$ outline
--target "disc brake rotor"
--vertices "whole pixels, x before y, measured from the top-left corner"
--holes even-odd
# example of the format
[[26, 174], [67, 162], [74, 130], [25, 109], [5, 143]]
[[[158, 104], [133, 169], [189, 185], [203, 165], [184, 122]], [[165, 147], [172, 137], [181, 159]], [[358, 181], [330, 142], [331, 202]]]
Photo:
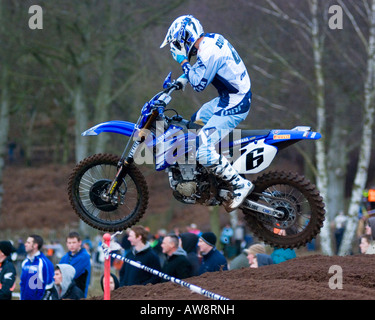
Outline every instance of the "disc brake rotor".
[[103, 179], [96, 182], [91, 186], [89, 194], [91, 202], [99, 209], [102, 211], [110, 212], [115, 210], [118, 208], [118, 204], [114, 204], [111, 202], [104, 201], [101, 196], [107, 189], [109, 185], [110, 185], [112, 181], [107, 179]]
[[298, 209], [293, 199], [287, 199], [288, 195], [283, 195], [278, 193], [276, 197], [268, 194], [263, 194], [261, 197], [267, 204], [275, 209], [284, 213], [284, 216], [281, 218], [279, 218], [258, 214], [258, 219], [275, 228], [286, 229], [293, 225], [296, 219], [297, 219]]

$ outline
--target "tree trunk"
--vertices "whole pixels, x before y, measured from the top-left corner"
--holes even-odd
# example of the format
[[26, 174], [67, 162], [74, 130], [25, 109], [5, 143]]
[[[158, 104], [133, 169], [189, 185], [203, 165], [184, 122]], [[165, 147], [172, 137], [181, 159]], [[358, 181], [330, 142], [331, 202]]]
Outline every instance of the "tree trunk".
[[83, 160], [88, 154], [88, 141], [87, 137], [82, 137], [81, 133], [88, 129], [88, 117], [86, 107], [84, 103], [83, 94], [82, 81], [78, 80], [73, 92], [73, 108], [75, 115], [75, 128], [76, 162]]
[[345, 188], [347, 169], [347, 153], [348, 151], [343, 141], [345, 141], [345, 131], [342, 127], [344, 122], [341, 117], [336, 112], [332, 128], [330, 141], [327, 156], [327, 167], [328, 179], [327, 194], [325, 198], [326, 210], [329, 215], [328, 219], [332, 222], [340, 211], [345, 211]]
[[[326, 161], [326, 152], [325, 148], [326, 138], [326, 123], [325, 121], [326, 117], [324, 91], [325, 84], [322, 66], [322, 56], [323, 50], [320, 38], [318, 19], [318, 0], [312, 0], [310, 6], [312, 17], [312, 30], [311, 28], [314, 62], [314, 69], [316, 85], [317, 131], [322, 134], [322, 138], [317, 141], [317, 146], [316, 159], [318, 172], [317, 179], [317, 186], [324, 199], [328, 196], [328, 179]], [[320, 233], [322, 253], [328, 255], [333, 255], [330, 227], [329, 214], [326, 214], [326, 218]]]
[[[98, 93], [95, 103], [95, 123], [99, 123], [101, 122], [108, 121], [108, 108], [110, 100], [113, 69], [113, 54], [112, 56], [113, 49], [110, 45], [105, 52], [102, 63]], [[105, 145], [108, 139], [108, 134], [102, 134], [97, 136], [94, 143], [95, 143], [94, 153], [99, 153], [105, 151]]]
[[3, 173], [4, 169], [7, 146], [8, 139], [9, 125], [9, 96], [8, 89], [9, 77], [8, 79], [9, 71], [8, 66], [4, 63], [2, 67], [1, 78], [1, 86], [0, 115], [0, 219], [1, 217], [1, 211], [4, 191], [3, 184]]

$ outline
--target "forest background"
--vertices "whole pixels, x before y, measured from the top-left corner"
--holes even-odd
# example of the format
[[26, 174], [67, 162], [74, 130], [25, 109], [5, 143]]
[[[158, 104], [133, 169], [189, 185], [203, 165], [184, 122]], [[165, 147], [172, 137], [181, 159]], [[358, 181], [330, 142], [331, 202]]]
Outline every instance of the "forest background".
[[[136, 121], [141, 107], [161, 88], [162, 82], [170, 70], [176, 78], [182, 73], [179, 67], [173, 60], [168, 50], [159, 47], [171, 22], [180, 15], [192, 14], [202, 22], [205, 32], [222, 33], [234, 46], [246, 64], [252, 80], [253, 99], [250, 115], [239, 127], [248, 129], [291, 128], [300, 125], [307, 125], [322, 133], [323, 138], [316, 143], [302, 143], [282, 153], [282, 163], [304, 174], [317, 184], [325, 200], [327, 213], [325, 224], [319, 236], [323, 254], [334, 254], [331, 223], [341, 210], [347, 215], [348, 221], [340, 255], [348, 254], [356, 240], [355, 234], [363, 190], [375, 184], [373, 133], [375, 77], [375, 0], [240, 0], [234, 1], [210, 0], [91, 0], [37, 1], [0, 0], [0, 229], [6, 230], [2, 209], [3, 197], [7, 190], [3, 187], [4, 173], [20, 167], [35, 168], [51, 163], [62, 166], [74, 163], [93, 153], [102, 152], [122, 153], [124, 141], [105, 134], [92, 139], [81, 137], [81, 133], [94, 124], [113, 119]], [[190, 87], [174, 96], [173, 107], [187, 119], [205, 102], [217, 96], [213, 87], [197, 95]], [[38, 26], [37, 11], [29, 10], [35, 4], [42, 9], [42, 27]], [[11, 163], [9, 150], [13, 151], [22, 162]]]

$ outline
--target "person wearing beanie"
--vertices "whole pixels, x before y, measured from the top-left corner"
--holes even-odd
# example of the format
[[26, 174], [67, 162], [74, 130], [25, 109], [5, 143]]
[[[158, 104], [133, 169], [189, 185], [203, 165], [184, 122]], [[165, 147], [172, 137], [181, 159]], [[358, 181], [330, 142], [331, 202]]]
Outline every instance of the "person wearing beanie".
[[227, 261], [223, 254], [215, 247], [217, 238], [214, 233], [210, 232], [204, 232], [200, 237], [198, 243], [199, 250], [202, 257], [202, 261], [199, 270], [199, 275], [200, 275], [206, 272], [213, 272], [223, 270], [228, 270]]
[[192, 276], [196, 276], [199, 274], [199, 270], [200, 262], [197, 251], [198, 246], [197, 246], [199, 238], [196, 234], [189, 232], [185, 232], [187, 233], [181, 233], [180, 236], [180, 242], [181, 240], [180, 247], [181, 247], [185, 250], [187, 254], [187, 258], [191, 265], [192, 269]]
[[249, 262], [250, 266], [250, 268], [256, 268], [261, 267], [267, 265], [273, 264], [273, 261], [270, 255], [267, 255], [264, 246], [260, 244], [253, 244], [255, 245], [251, 245], [247, 250], [244, 251], [247, 253], [247, 258]]
[[[119, 288], [120, 286], [120, 284], [118, 278], [112, 273], [110, 273], [110, 291], [113, 291]], [[100, 281], [101, 287], [104, 293], [104, 273], [101, 277]]]
[[10, 256], [12, 253], [16, 251], [10, 241], [0, 241], [0, 300], [12, 300], [12, 291], [14, 290], [16, 277], [16, 270]]

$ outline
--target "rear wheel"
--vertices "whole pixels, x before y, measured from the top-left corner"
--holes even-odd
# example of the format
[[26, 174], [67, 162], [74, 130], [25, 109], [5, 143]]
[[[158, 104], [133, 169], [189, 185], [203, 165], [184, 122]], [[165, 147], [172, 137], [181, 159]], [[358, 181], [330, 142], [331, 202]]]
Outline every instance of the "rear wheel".
[[68, 193], [71, 204], [76, 213], [84, 222], [97, 229], [110, 232], [120, 231], [132, 226], [144, 215], [148, 204], [148, 190], [146, 182], [141, 172], [134, 164], [130, 165], [129, 170], [118, 189], [112, 197], [107, 200], [103, 195], [108, 189], [118, 170], [117, 166], [120, 159], [118, 156], [110, 154], [96, 154], [83, 160], [77, 164], [70, 176], [68, 184]]
[[317, 189], [311, 182], [304, 177], [295, 173], [290, 173], [274, 171], [274, 172], [265, 173], [254, 181], [255, 188], [248, 198], [259, 203], [272, 207], [284, 213], [282, 218], [273, 217], [246, 209], [242, 209], [248, 226], [259, 239], [272, 246], [284, 248], [297, 248], [304, 245], [309, 242], [320, 232], [325, 216], [324, 202]]

